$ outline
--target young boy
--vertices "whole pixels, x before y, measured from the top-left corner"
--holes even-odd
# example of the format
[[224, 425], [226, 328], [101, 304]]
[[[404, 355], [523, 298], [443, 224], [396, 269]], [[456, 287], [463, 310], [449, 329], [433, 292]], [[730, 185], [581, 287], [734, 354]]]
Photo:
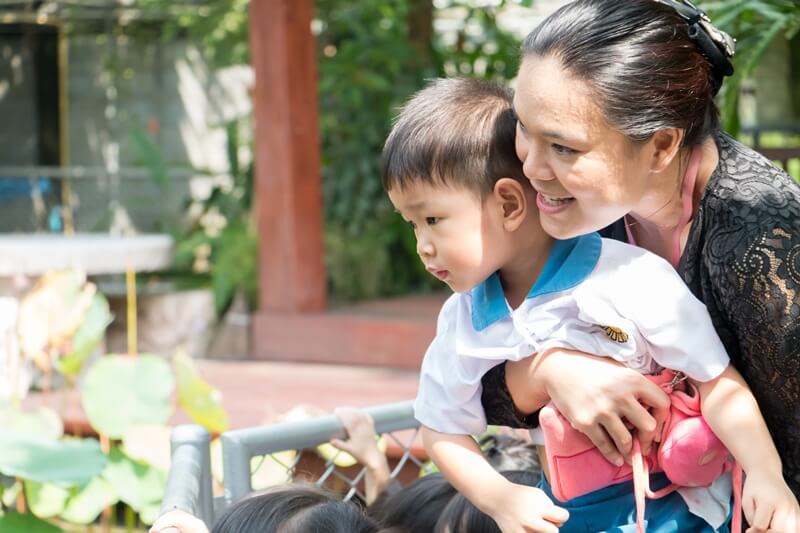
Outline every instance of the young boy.
[[[542, 490], [512, 484], [487, 465], [471, 435], [485, 430], [486, 422], [481, 403], [481, 378], [489, 369], [505, 360], [518, 360], [550, 349], [567, 348], [610, 357], [647, 375], [666, 367], [683, 373], [699, 388], [706, 420], [746, 472], [745, 511], [750, 520], [754, 512], [800, 513], [779, 471], [763, 466], [780, 462], [754, 399], [733, 369], [703, 305], [695, 299], [668, 263], [644, 250], [591, 234], [564, 241], [553, 240], [541, 229], [533, 191], [514, 152], [515, 119], [508, 90], [476, 79], [436, 80], [413, 97], [401, 111], [384, 147], [383, 184], [396, 210], [414, 227], [418, 253], [428, 271], [455, 291], [439, 314], [436, 337], [425, 355], [415, 407], [427, 452], [450, 482], [480, 509], [492, 516], [503, 531], [558, 531], [598, 531], [634, 523], [632, 484], [620, 484], [593, 492], [590, 514], [574, 507], [569, 522], [566, 510], [556, 507]], [[716, 531], [729, 515], [730, 481], [723, 479], [710, 487], [683, 489], [647, 504], [648, 531], [658, 531], [659, 522], [678, 523], [680, 531]], [[662, 473], [651, 477], [652, 484], [665, 484]]]

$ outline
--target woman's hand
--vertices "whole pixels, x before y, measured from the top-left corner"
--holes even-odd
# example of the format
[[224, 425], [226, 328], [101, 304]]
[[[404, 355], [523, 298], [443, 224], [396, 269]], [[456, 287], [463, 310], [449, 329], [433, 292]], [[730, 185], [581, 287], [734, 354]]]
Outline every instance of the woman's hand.
[[648, 453], [653, 441], [659, 438], [670, 403], [668, 395], [659, 387], [639, 373], [605, 357], [598, 357], [575, 351], [559, 349], [548, 351], [520, 361], [506, 363], [506, 381], [516, 407], [524, 414], [529, 414], [541, 408], [548, 397], [575, 429], [587, 435], [606, 458], [615, 465], [621, 465], [631, 452], [632, 440], [630, 426], [638, 432], [643, 452]]

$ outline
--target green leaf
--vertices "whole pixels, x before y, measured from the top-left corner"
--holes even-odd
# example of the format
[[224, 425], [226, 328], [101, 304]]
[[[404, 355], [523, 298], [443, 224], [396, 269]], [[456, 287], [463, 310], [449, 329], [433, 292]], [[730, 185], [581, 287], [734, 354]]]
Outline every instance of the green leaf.
[[38, 518], [31, 514], [21, 514], [12, 512], [7, 514], [0, 516], [0, 531], [11, 533], [63, 533], [62, 529]]
[[154, 502], [144, 506], [144, 507], [138, 510], [140, 519], [144, 524], [151, 525], [157, 520], [160, 515], [161, 507], [160, 502]]
[[[13, 508], [15, 505], [18, 497], [22, 490], [22, 484], [14, 478], [5, 476], [0, 476], [3, 480], [1, 493], [0, 496], [0, 509], [3, 505], [7, 508]], [[12, 480], [10, 485], [7, 480]]]
[[106, 356], [93, 365], [87, 374], [81, 394], [82, 404], [92, 426], [100, 433], [112, 438], [122, 438], [125, 432], [131, 427], [142, 424], [165, 424], [172, 412], [171, 394], [174, 388], [174, 381], [169, 365], [159, 356], [142, 354], [136, 357], [117, 355]]
[[194, 421], [203, 426], [211, 432], [218, 433], [225, 431], [229, 428], [228, 416], [223, 406], [220, 392], [202, 379], [192, 359], [185, 352], [179, 351], [173, 357], [173, 365], [177, 382], [178, 394], [178, 403]]
[[117, 503], [119, 499], [113, 487], [103, 477], [99, 476], [92, 479], [89, 484], [71, 497], [68, 501], [64, 510], [60, 515], [61, 518], [69, 522], [77, 524], [90, 524], [97, 518], [104, 509]]
[[62, 512], [69, 496], [69, 491], [62, 487], [48, 483], [40, 483], [32, 480], [24, 481], [24, 486], [26, 497], [26, 501], [32, 513], [40, 518], [49, 518], [57, 515]]
[[112, 485], [120, 500], [126, 503], [138, 512], [157, 502], [162, 499], [166, 480], [165, 474], [157, 469], [145, 463], [131, 459], [117, 448], [112, 448], [109, 458], [109, 463], [102, 477]]
[[82, 485], [101, 472], [108, 460], [101, 450], [98, 442], [94, 439], [54, 440], [40, 438], [4, 430], [0, 435], [0, 472], [9, 476], [21, 477], [30, 480], [53, 483], [63, 486]]
[[132, 459], [144, 462], [164, 470], [169, 470], [171, 462], [171, 450], [170, 439], [172, 428], [166, 425], [139, 425], [129, 429], [125, 434], [122, 440], [122, 448], [125, 454]]
[[143, 129], [135, 129], [130, 131], [129, 137], [130, 143], [139, 160], [148, 170], [153, 181], [163, 193], [170, 189], [170, 180], [168, 175], [167, 164], [163, 157], [161, 150], [154, 140]]
[[0, 428], [10, 431], [14, 431], [23, 434], [52, 439], [59, 439], [63, 434], [63, 424], [58, 414], [50, 408], [44, 407], [39, 407], [32, 411], [25, 411], [9, 406], [0, 407]]
[[85, 361], [104, 338], [105, 331], [113, 319], [109, 309], [109, 305], [105, 297], [98, 293], [94, 297], [86, 314], [72, 341], [72, 349], [55, 362], [56, 369], [67, 376], [74, 377], [79, 373]]

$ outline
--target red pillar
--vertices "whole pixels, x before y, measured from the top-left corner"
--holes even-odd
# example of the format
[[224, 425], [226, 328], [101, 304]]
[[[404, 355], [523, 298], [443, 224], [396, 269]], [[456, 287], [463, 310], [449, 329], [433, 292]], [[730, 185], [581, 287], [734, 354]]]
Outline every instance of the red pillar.
[[[254, 104], [255, 122], [255, 190], [257, 225], [259, 237], [259, 310], [261, 314], [313, 312], [322, 311], [326, 305], [326, 279], [324, 263], [317, 80], [315, 42], [310, 28], [314, 4], [313, 0], [251, 0], [249, 10], [252, 65], [255, 72]], [[255, 334], [257, 344], [260, 336]]]

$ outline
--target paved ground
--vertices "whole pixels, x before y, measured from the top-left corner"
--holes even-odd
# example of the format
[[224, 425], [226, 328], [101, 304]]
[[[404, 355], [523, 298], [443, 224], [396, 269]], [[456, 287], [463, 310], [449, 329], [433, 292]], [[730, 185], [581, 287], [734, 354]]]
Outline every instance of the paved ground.
[[[224, 405], [230, 417], [232, 429], [267, 423], [276, 419], [298, 404], [308, 404], [327, 411], [342, 405], [361, 407], [411, 399], [416, 395], [418, 372], [409, 370], [354, 366], [256, 361], [231, 361], [197, 360], [198, 366], [203, 377], [222, 392]], [[75, 392], [67, 401], [67, 409], [61, 411], [62, 394], [57, 391], [48, 395], [32, 394], [23, 403], [28, 406], [47, 404], [64, 414], [69, 426], [77, 425], [85, 429], [86, 419]], [[173, 425], [191, 421], [178, 409], [170, 421]]]

